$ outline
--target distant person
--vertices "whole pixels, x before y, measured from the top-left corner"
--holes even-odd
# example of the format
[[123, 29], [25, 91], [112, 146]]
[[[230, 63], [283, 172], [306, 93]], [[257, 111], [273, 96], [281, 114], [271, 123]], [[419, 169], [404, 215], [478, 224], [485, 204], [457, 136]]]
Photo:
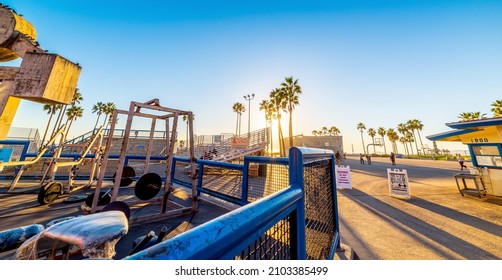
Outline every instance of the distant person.
[[457, 159], [460, 165], [462, 171], [465, 167], [467, 170], [467, 166], [465, 165], [464, 164], [464, 159], [459, 153]]
[[365, 163], [364, 159], [362, 154], [360, 152], [360, 164], [364, 165]]
[[390, 154], [390, 156], [391, 164], [394, 165], [396, 165], [395, 160], [395, 155], [392, 151]]
[[367, 154], [369, 155], [366, 155], [367, 161], [370, 166], [371, 162], [371, 155]]
[[344, 152], [343, 157], [343, 159], [346, 159], [346, 152]]

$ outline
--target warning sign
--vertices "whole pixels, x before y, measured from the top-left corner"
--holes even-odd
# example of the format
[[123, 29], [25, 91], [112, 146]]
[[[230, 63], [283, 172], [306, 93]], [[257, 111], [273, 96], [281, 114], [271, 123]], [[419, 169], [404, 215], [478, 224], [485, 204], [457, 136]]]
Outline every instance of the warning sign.
[[339, 189], [352, 189], [350, 171], [350, 166], [335, 165], [336, 181], [336, 187]]
[[390, 169], [387, 169], [390, 196], [402, 198], [410, 199], [411, 196], [409, 184], [407, 172], [406, 170]]
[[248, 138], [237, 138], [235, 137], [230, 139], [230, 144], [232, 148], [242, 148], [240, 149], [248, 148], [248, 144], [249, 144]]

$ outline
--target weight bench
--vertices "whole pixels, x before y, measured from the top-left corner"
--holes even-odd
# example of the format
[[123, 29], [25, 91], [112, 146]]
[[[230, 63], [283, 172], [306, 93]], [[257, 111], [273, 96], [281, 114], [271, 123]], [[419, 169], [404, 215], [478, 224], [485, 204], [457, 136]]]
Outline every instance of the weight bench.
[[111, 259], [115, 254], [115, 245], [119, 240], [123, 236], [128, 233], [128, 220], [124, 212], [112, 210], [88, 215], [84, 215], [60, 222], [48, 227], [22, 244], [16, 251], [14, 258], [23, 260], [30, 259], [30, 260], [43, 258], [50, 259], [68, 259], [70, 255], [82, 254], [83, 258], [97, 259], [101, 258], [106, 259]]

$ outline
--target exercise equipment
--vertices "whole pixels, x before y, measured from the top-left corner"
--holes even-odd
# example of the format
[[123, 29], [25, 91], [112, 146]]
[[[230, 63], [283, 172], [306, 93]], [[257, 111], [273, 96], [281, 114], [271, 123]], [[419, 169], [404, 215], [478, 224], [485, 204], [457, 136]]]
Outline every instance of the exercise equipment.
[[137, 182], [134, 189], [136, 197], [142, 200], [149, 200], [153, 198], [160, 192], [162, 185], [162, 179], [158, 174], [154, 173], [147, 173], [142, 176]]
[[[110, 129], [108, 135], [113, 135], [119, 114], [127, 115], [126, 126], [121, 137], [123, 139], [112, 187], [111, 202], [118, 201], [120, 186], [130, 183], [130, 169], [124, 167], [126, 160], [126, 154], [131, 133], [132, 123], [134, 117], [141, 117], [151, 119], [151, 125], [150, 134], [146, 151], [143, 175], [136, 183], [135, 188], [135, 194], [138, 200], [123, 200], [129, 205], [149, 203], [156, 204], [160, 201], [160, 211], [156, 214], [150, 214], [140, 217], [130, 217], [130, 224], [152, 221], [157, 219], [190, 214], [197, 210], [197, 197], [195, 176], [192, 176], [192, 205], [188, 207], [180, 205], [168, 200], [172, 185], [171, 178], [171, 172], [173, 161], [175, 144], [178, 133], [177, 128], [178, 120], [180, 116], [187, 116], [190, 140], [189, 138], [191, 164], [191, 173], [195, 175], [195, 165], [193, 127], [193, 113], [189, 111], [178, 110], [161, 106], [158, 99], [154, 99], [144, 103], [131, 101], [128, 111], [115, 109], [110, 120]], [[166, 176], [164, 182], [158, 174], [149, 172], [150, 162], [152, 155], [153, 140], [157, 120], [165, 120], [166, 134], [165, 140], [166, 144], [165, 171]], [[98, 194], [100, 194], [104, 179], [106, 167], [109, 159], [112, 137], [108, 137], [107, 142], [103, 157], [102, 167], [98, 177], [95, 192], [91, 206], [82, 205], [82, 209], [90, 214], [98, 212], [103, 208], [98, 206]], [[167, 210], [167, 203], [177, 209]], [[156, 196], [162, 191], [160, 197]], [[172, 119], [172, 125], [169, 123]]]

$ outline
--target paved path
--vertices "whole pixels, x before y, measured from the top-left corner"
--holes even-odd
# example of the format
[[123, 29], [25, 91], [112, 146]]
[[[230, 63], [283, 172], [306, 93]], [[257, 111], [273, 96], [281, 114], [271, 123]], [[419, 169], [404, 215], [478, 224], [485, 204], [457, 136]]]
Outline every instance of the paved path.
[[[417, 260], [502, 259], [502, 198], [488, 196], [481, 199], [475, 196], [467, 195], [463, 197], [459, 194], [453, 175], [461, 172], [458, 163], [441, 161], [397, 159], [397, 166], [391, 166], [389, 158], [373, 158], [371, 165], [361, 165], [358, 158], [347, 158], [346, 163], [351, 169], [352, 189], [340, 190], [338, 195], [342, 242], [351, 247], [361, 259], [382, 260]], [[412, 197], [408, 200], [390, 197], [387, 179], [387, 168], [407, 169]]]

